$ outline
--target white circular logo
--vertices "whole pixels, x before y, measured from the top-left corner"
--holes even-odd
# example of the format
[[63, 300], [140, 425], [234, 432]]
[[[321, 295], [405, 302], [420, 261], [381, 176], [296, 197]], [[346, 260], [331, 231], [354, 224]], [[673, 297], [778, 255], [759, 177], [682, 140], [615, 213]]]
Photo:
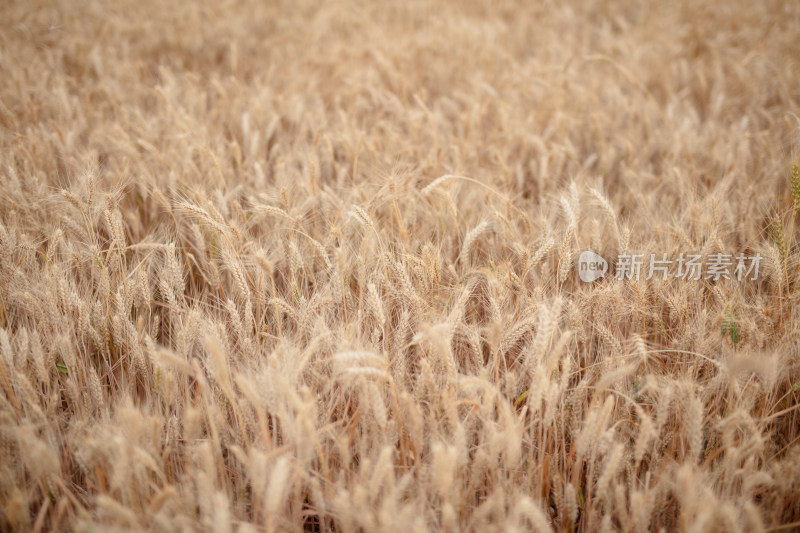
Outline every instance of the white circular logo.
[[604, 276], [608, 270], [608, 263], [602, 256], [590, 250], [586, 250], [580, 254], [578, 264], [578, 271], [580, 279], [585, 282], [592, 282]]

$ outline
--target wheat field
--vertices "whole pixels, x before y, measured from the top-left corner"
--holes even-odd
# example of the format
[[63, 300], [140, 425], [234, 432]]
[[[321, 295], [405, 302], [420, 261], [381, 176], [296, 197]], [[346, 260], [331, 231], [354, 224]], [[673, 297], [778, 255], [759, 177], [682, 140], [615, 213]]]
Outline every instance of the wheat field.
[[[400, 531], [772, 531], [800, 529], [800, 249], [795, 226], [800, 210], [800, 4], [791, 1], [669, 2], [357, 2], [204, 2], [10, 0], [0, 4], [0, 531]], [[763, 258], [757, 277], [684, 279], [674, 275], [616, 277], [623, 255], [738, 254]], [[608, 275], [590, 283], [580, 280], [577, 260], [584, 249], [608, 259]]]

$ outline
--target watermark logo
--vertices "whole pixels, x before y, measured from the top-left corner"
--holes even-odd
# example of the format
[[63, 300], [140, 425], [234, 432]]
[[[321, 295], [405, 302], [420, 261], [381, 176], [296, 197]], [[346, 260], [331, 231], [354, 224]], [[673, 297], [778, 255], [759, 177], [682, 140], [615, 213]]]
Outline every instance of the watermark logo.
[[608, 270], [608, 263], [602, 256], [590, 250], [586, 250], [580, 254], [578, 264], [578, 271], [580, 279], [585, 282], [592, 282], [604, 276]]
[[[659, 278], [663, 280], [670, 278], [695, 281], [702, 280], [719, 281], [723, 279], [740, 281], [747, 280], [757, 280], [762, 257], [757, 252], [755, 256], [746, 256], [741, 253], [736, 255], [720, 253], [711, 254], [704, 259], [700, 254], [687, 254], [681, 253], [675, 258], [668, 258], [667, 254], [619, 254], [615, 266], [615, 280], [633, 280]], [[592, 282], [604, 276], [609, 268], [607, 261], [598, 254], [589, 249], [579, 254], [578, 271], [580, 279], [585, 282]]]

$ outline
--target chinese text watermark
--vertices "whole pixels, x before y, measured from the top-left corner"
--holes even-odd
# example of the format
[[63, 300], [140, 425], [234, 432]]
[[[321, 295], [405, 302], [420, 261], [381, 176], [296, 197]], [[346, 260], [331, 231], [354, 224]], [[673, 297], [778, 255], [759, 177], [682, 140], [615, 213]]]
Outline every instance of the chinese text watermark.
[[[690, 281], [710, 280], [717, 281], [725, 279], [739, 282], [758, 279], [761, 256], [758, 252], [753, 256], [742, 254], [714, 253], [704, 257], [700, 254], [687, 254], [681, 253], [676, 257], [670, 257], [665, 253], [659, 254], [652, 253], [648, 254], [619, 254], [616, 259], [614, 277], [618, 280], [678, 279]], [[578, 262], [578, 275], [583, 282], [592, 282], [606, 275], [609, 270], [608, 262], [600, 255], [590, 250], [586, 250], [580, 254]]]

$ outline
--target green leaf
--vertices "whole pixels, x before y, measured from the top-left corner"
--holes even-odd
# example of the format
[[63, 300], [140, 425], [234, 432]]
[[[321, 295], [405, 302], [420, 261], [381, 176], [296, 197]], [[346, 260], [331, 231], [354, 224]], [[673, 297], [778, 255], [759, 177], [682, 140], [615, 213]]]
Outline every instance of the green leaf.
[[732, 319], [729, 327], [731, 338], [733, 342], [734, 346], [738, 345], [739, 340], [739, 336], [738, 327], [737, 323]]
[[739, 341], [739, 334], [738, 325], [735, 318], [733, 314], [727, 311], [724, 317], [722, 323], [721, 332], [723, 339], [728, 332], [735, 347], [737, 346]]
[[525, 399], [529, 394], [530, 390], [529, 390], [527, 391], [526, 391], [519, 396], [515, 402], [515, 406], [519, 406]]
[[68, 369], [66, 365], [62, 363], [56, 363], [56, 367], [58, 371], [65, 374], [68, 373]]

